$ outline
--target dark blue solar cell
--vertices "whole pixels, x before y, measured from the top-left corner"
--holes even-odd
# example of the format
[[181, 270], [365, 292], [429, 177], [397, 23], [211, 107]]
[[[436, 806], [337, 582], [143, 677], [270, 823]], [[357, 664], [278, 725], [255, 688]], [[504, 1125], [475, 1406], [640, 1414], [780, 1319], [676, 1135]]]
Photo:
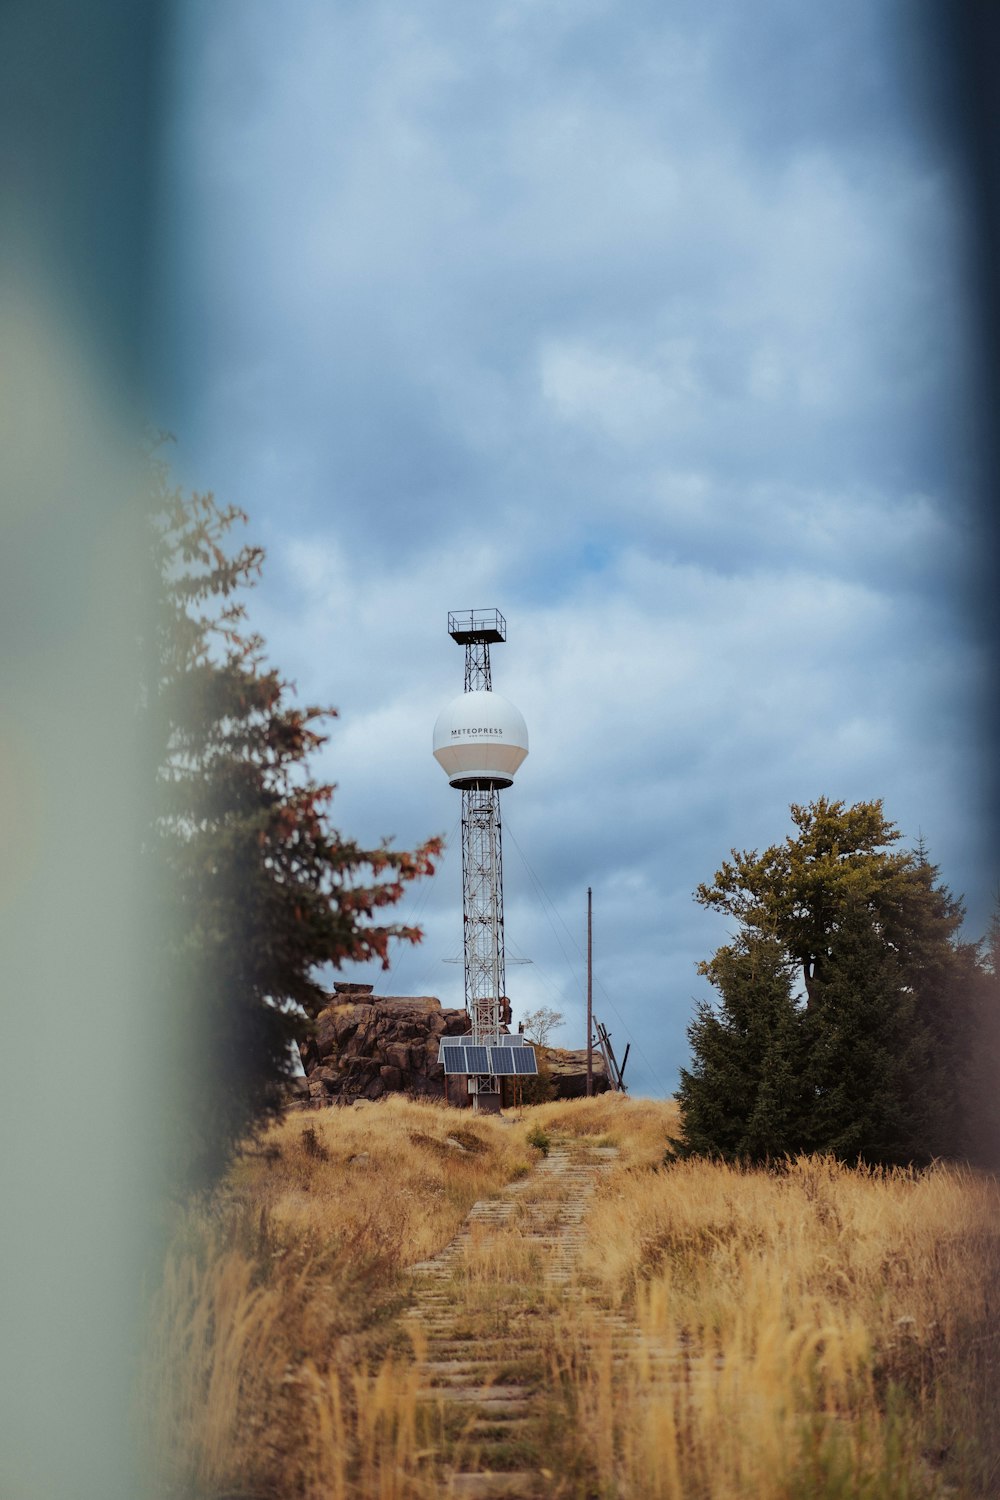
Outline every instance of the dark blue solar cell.
[[441, 1048], [461, 1047], [467, 1045], [467, 1038], [464, 1036], [457, 1036], [453, 1037], [442, 1037], [439, 1044]]
[[464, 1050], [467, 1064], [466, 1071], [470, 1073], [478, 1073], [485, 1074], [490, 1071], [489, 1060], [489, 1048], [479, 1045], [466, 1046]]
[[537, 1065], [534, 1052], [531, 1047], [512, 1049], [512, 1055], [514, 1066], [514, 1072], [519, 1075], [537, 1075]]
[[506, 1047], [494, 1047], [489, 1050], [492, 1072], [498, 1076], [512, 1075], [515, 1071], [514, 1062], [514, 1049]]
[[450, 1047], [443, 1051], [439, 1060], [443, 1062], [445, 1074], [463, 1074], [468, 1072], [465, 1061], [465, 1049]]

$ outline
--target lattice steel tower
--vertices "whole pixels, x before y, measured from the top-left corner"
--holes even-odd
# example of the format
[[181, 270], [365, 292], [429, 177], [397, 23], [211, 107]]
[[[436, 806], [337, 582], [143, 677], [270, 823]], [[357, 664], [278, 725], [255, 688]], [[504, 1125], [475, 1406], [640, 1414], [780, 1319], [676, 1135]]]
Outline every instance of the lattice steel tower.
[[[464, 693], [441, 712], [434, 730], [434, 753], [453, 786], [462, 791], [462, 851], [465, 996], [472, 1027], [472, 1044], [488, 1047], [499, 1045], [506, 1003], [500, 791], [510, 785], [529, 748], [524, 720], [513, 704], [493, 692], [490, 647], [506, 640], [506, 622], [498, 610], [474, 610], [448, 614], [448, 634], [465, 649]], [[470, 1076], [469, 1087], [478, 1108], [498, 1108], [500, 1084], [494, 1072]]]

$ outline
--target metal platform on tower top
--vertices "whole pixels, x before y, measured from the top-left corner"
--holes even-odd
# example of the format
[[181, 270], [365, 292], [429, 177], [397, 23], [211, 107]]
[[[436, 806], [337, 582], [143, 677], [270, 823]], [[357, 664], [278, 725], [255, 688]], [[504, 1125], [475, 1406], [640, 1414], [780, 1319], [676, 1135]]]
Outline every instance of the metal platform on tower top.
[[506, 642], [506, 621], [497, 609], [490, 610], [472, 610], [460, 612], [448, 612], [448, 632], [456, 642], [463, 645], [479, 642], [494, 644]]

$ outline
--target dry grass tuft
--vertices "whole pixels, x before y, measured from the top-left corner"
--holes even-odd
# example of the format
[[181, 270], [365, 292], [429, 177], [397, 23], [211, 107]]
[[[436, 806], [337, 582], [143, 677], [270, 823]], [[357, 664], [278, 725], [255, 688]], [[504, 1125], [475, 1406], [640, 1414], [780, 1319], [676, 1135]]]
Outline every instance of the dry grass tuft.
[[524, 1117], [533, 1127], [577, 1139], [592, 1138], [593, 1145], [615, 1145], [619, 1150], [625, 1167], [659, 1167], [662, 1162], [668, 1136], [680, 1133], [679, 1112], [675, 1100], [634, 1099], [627, 1095], [610, 1092], [590, 1099], [583, 1098], [537, 1105], [524, 1112]]

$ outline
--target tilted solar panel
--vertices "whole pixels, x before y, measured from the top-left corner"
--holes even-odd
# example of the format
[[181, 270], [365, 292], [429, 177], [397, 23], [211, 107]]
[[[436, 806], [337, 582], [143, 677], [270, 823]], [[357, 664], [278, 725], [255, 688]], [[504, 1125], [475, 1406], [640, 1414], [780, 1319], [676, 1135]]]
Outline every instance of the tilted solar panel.
[[462, 1051], [467, 1044], [469, 1040], [467, 1036], [441, 1038], [439, 1044], [438, 1063], [443, 1062], [447, 1053]]
[[448, 1075], [471, 1074], [502, 1076], [528, 1076], [537, 1074], [537, 1064], [533, 1048], [521, 1038], [504, 1037], [501, 1043], [484, 1045], [472, 1044], [466, 1036], [440, 1039], [438, 1060]]

